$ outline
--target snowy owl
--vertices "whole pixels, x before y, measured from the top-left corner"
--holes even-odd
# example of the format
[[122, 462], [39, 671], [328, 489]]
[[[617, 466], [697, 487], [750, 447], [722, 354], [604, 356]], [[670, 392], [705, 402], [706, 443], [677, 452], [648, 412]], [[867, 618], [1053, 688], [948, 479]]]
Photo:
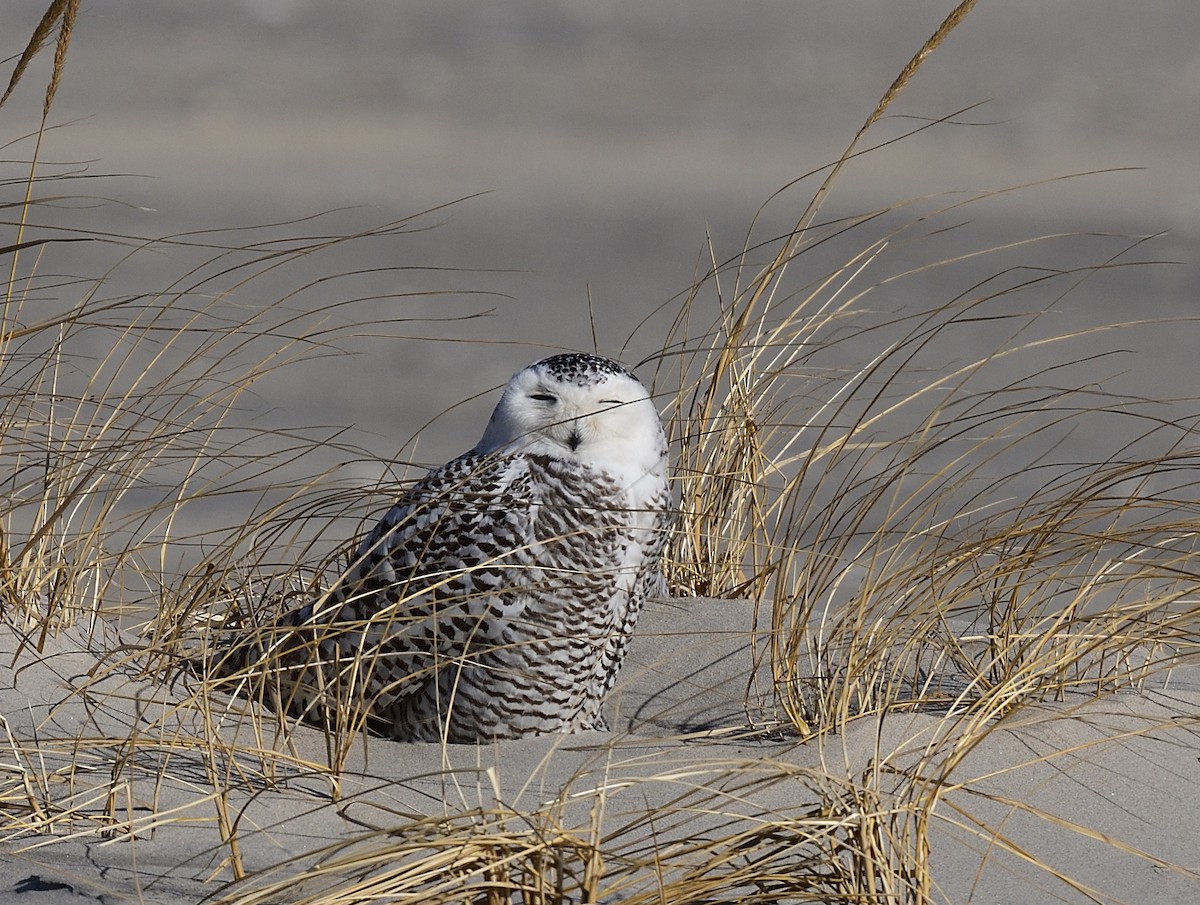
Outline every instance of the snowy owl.
[[606, 727], [599, 705], [614, 681], [644, 599], [667, 593], [659, 564], [673, 512], [667, 477], [667, 445], [659, 416], [643, 384], [620, 364], [592, 354], [559, 354], [530, 365], [511, 377], [477, 446], [417, 481], [382, 518], [328, 594], [282, 618], [265, 662], [279, 679], [280, 706], [310, 721], [347, 725], [346, 712], [362, 714], [373, 730], [399, 739], [462, 742]]

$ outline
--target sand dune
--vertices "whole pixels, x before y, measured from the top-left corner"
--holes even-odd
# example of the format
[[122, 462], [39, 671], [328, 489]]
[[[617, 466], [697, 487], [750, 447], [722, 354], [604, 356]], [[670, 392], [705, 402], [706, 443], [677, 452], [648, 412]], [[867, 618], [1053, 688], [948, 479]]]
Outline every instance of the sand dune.
[[[408, 744], [378, 739], [358, 740], [336, 785], [317, 768], [328, 761], [322, 733], [301, 726], [284, 739], [255, 736], [237, 708], [215, 714], [228, 758], [214, 758], [204, 721], [183, 684], [165, 688], [127, 674], [120, 637], [108, 630], [70, 629], [36, 647], [4, 628], [0, 648], [5, 668], [0, 694], [6, 739], [0, 761], [0, 900], [26, 904], [233, 901], [286, 879], [286, 902], [336, 897], [364, 877], [386, 871], [472, 825], [485, 838], [558, 831], [560, 849], [600, 836], [604, 862], [597, 887], [602, 900], [618, 901], [654, 886], [653, 873], [628, 866], [657, 848], [668, 871], [684, 869], [690, 848], [737, 838], [744, 847], [763, 827], [803, 827], [864, 777], [875, 776], [884, 806], [907, 787], [899, 778], [919, 764], [928, 772], [966, 731], [966, 719], [934, 712], [858, 718], [841, 733], [801, 742], [785, 734], [748, 733], [743, 703], [752, 669], [748, 604], [702, 600], [662, 603], [647, 613], [629, 662], [607, 707], [614, 732], [543, 737], [481, 746]], [[1200, 679], [1185, 670], [1154, 690], [1018, 708], [980, 742], [950, 774], [929, 826], [934, 902], [1192, 902], [1200, 898], [1200, 837], [1193, 817], [1200, 805], [1197, 724], [1200, 720]], [[219, 804], [236, 824], [236, 853], [248, 878], [230, 886], [233, 849], [220, 833]], [[446, 854], [445, 883], [471, 862], [463, 846]], [[724, 901], [747, 893], [742, 876], [730, 871]], [[813, 853], [796, 849], [780, 863], [802, 865]], [[214, 778], [229, 790], [221, 803], [213, 794]], [[255, 756], [257, 746], [280, 754]]]

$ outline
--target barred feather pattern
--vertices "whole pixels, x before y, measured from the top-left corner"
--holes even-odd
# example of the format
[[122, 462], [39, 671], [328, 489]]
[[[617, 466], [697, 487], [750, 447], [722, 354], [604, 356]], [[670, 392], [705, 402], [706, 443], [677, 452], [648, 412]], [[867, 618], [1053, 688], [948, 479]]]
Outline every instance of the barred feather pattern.
[[[465, 742], [606, 727], [599, 707], [613, 686], [644, 599], [667, 594], [659, 564], [672, 517], [672, 501], [665, 474], [666, 444], [659, 427], [635, 468], [624, 467], [623, 454], [591, 462], [542, 443], [486, 442], [419, 480], [380, 521], [329, 593], [281, 618], [272, 648], [261, 656], [278, 681], [279, 707], [307, 721], [345, 728], [363, 720], [376, 732], [407, 740]], [[533, 388], [554, 388], [566, 398], [595, 382], [633, 380], [629, 372], [592, 369], [597, 376], [579, 378], [577, 357], [561, 368]], [[493, 418], [521, 402], [505, 397]]]

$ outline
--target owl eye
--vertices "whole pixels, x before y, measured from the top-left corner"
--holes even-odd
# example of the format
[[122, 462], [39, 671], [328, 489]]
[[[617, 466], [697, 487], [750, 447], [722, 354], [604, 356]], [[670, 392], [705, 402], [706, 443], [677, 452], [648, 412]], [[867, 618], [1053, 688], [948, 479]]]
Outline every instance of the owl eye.
[[555, 404], [558, 400], [554, 395], [541, 393], [531, 394], [531, 398], [540, 402]]
[[602, 404], [620, 405], [623, 404], [623, 400], [617, 399], [604, 399], [600, 400], [601, 405]]

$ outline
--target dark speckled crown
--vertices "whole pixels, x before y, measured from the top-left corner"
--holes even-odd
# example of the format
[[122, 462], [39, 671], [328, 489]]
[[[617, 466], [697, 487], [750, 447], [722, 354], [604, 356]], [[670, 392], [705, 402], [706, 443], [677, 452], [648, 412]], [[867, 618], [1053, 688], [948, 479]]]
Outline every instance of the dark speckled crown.
[[565, 353], [546, 358], [536, 363], [533, 367], [545, 370], [551, 376], [560, 381], [573, 383], [581, 387], [597, 383], [603, 377], [610, 375], [621, 375], [637, 381], [637, 377], [617, 362], [603, 357], [581, 353]]

